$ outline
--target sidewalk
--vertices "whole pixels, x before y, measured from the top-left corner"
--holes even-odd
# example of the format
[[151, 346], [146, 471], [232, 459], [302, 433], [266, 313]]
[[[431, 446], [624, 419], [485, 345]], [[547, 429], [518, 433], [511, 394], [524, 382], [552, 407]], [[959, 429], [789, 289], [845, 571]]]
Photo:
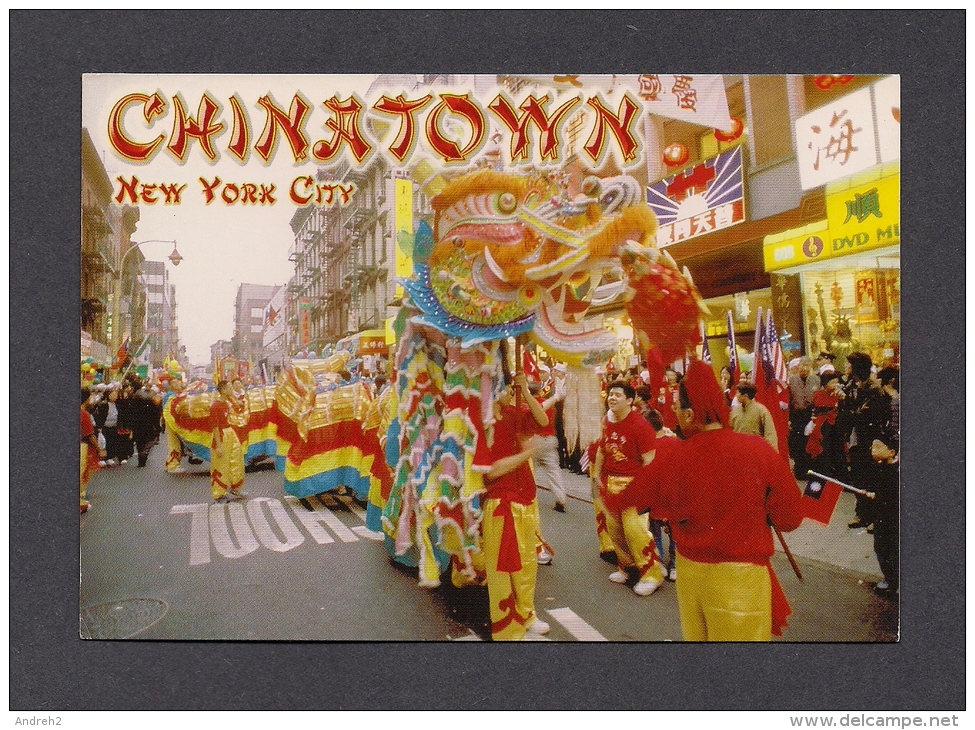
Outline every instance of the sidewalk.
[[[828, 526], [806, 519], [799, 528], [784, 536], [794, 556], [813, 560], [881, 579], [882, 575], [873, 550], [873, 536], [864, 529], [852, 530], [846, 526], [854, 519], [855, 496], [845, 491], [841, 496]], [[589, 477], [562, 470], [563, 482], [570, 498], [592, 504]], [[806, 484], [800, 481], [800, 488]]]

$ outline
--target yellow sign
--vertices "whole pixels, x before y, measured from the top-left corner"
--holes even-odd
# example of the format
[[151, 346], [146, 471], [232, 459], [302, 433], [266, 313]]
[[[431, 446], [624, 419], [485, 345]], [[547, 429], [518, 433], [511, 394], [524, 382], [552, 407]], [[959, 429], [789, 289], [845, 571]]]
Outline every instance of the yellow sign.
[[824, 220], [799, 228], [768, 236], [764, 240], [763, 253], [766, 272], [774, 271], [828, 258], [830, 254], [828, 243], [829, 239], [828, 223]]
[[894, 164], [885, 166], [867, 175], [855, 176], [828, 186], [826, 199], [827, 219], [798, 228], [765, 237], [763, 251], [766, 272], [778, 271], [809, 263], [899, 244], [900, 199], [899, 166]]
[[828, 188], [826, 204], [830, 238], [829, 247], [834, 256], [899, 244], [900, 200], [899, 173], [878, 178], [843, 189]]
[[[406, 178], [396, 178], [395, 183], [395, 234], [396, 238], [395, 253], [395, 276], [407, 279], [412, 273], [413, 217], [413, 180]], [[400, 298], [404, 296], [404, 289], [397, 284], [395, 297]]]

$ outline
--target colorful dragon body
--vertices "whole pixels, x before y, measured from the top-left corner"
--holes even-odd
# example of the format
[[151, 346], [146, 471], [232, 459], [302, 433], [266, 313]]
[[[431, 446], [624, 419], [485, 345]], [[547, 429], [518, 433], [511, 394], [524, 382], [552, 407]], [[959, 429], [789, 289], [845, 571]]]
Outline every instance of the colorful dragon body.
[[[345, 486], [367, 501], [367, 527], [384, 533], [388, 552], [398, 561], [418, 567], [420, 586], [435, 587], [452, 564], [455, 585], [477, 580], [480, 545], [480, 497], [493, 433], [493, 404], [504, 385], [509, 338], [522, 337], [569, 367], [565, 417], [569, 442], [584, 448], [599, 436], [602, 412], [597, 369], [617, 352], [618, 339], [593, 312], [624, 302], [637, 344], [662, 381], [663, 364], [681, 358], [698, 344], [701, 300], [688, 274], [653, 246], [656, 222], [635, 179], [623, 176], [609, 179], [587, 178], [579, 195], [570, 198], [548, 174], [516, 175], [484, 170], [455, 178], [434, 201], [433, 228], [421, 222], [413, 240], [413, 275], [400, 282], [407, 294], [395, 327], [398, 337], [391, 386], [375, 398], [363, 383], [338, 383], [339, 360], [296, 361], [276, 387], [249, 390], [247, 416], [239, 431], [249, 457], [271, 455], [284, 473], [286, 494], [301, 497]], [[209, 443], [207, 394], [195, 393], [170, 400], [165, 419], [198, 456], [204, 456]]]
[[452, 561], [455, 584], [476, 579], [479, 538], [481, 475], [488, 468], [493, 419], [492, 403], [503, 386], [508, 338], [525, 336], [556, 360], [569, 364], [566, 422], [569, 441], [584, 448], [599, 435], [601, 415], [597, 369], [618, 350], [617, 335], [589, 312], [624, 300], [638, 343], [662, 378], [663, 364], [683, 357], [699, 343], [698, 322], [703, 305], [688, 273], [652, 246], [657, 224], [633, 178], [586, 179], [580, 195], [570, 199], [548, 174], [523, 176], [484, 170], [457, 178], [434, 201], [434, 228], [421, 224], [413, 247], [414, 275], [402, 283], [408, 296], [402, 317], [389, 437], [396, 445], [386, 453], [393, 471], [392, 489], [379, 519], [369, 525], [386, 533], [389, 549], [397, 559], [418, 566], [421, 586], [436, 586]]

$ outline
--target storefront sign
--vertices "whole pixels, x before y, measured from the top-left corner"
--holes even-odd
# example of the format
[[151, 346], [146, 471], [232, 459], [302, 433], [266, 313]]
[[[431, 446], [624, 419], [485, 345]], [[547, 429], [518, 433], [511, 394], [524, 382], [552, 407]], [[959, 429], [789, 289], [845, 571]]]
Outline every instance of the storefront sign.
[[885, 163], [900, 160], [900, 76], [894, 75], [874, 84], [874, 101], [877, 124], [877, 134], [880, 153], [880, 162]]
[[300, 345], [307, 346], [311, 339], [311, 312], [310, 314], [311, 305], [309, 299], [301, 299], [299, 306]]
[[648, 187], [647, 194], [648, 202], [656, 216], [659, 224], [656, 240], [657, 247], [663, 247], [744, 222], [744, 191], [741, 147], [735, 147], [674, 176], [660, 181]]
[[[412, 256], [414, 239], [413, 218], [413, 181], [408, 178], [396, 178], [394, 183], [395, 209], [395, 275], [399, 278], [408, 278], [412, 273]], [[405, 294], [403, 288], [397, 283], [396, 288], [396, 297], [401, 297]]]
[[764, 260], [766, 272], [776, 271], [804, 264], [900, 243], [899, 229], [900, 208], [899, 191], [899, 174], [895, 172], [884, 176], [874, 176], [864, 181], [855, 179], [847, 184], [829, 188], [827, 196], [827, 220], [766, 237], [764, 241]]
[[861, 172], [879, 163], [899, 160], [900, 140], [900, 85], [898, 76], [891, 76], [875, 84], [833, 101], [799, 118], [796, 122], [797, 155], [802, 188], [806, 190]]
[[828, 245], [829, 239], [828, 223], [824, 220], [799, 228], [765, 237], [763, 251], [766, 272], [774, 271], [829, 257]]
[[899, 187], [900, 177], [898, 173], [836, 190], [828, 189], [826, 205], [830, 239], [829, 248], [833, 256], [897, 244], [900, 242], [899, 227], [900, 211]]

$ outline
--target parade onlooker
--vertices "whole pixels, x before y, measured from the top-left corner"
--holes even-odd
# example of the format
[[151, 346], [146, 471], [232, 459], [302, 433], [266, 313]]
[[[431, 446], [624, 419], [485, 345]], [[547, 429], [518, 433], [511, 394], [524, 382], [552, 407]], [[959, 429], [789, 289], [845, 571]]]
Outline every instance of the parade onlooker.
[[637, 578], [632, 590], [639, 596], [651, 595], [661, 584], [664, 577], [646, 517], [641, 517], [633, 507], [620, 509], [616, 501], [631, 484], [640, 467], [651, 462], [654, 456], [656, 434], [648, 422], [632, 408], [635, 392], [629, 383], [611, 382], [607, 389], [607, 402], [609, 409], [603, 422], [603, 432], [595, 453], [593, 475], [606, 511], [607, 528], [616, 552], [618, 570], [610, 575], [610, 581], [623, 584], [629, 581], [633, 572]]
[[830, 371], [835, 371], [835, 355], [829, 352], [823, 351], [816, 357], [815, 367], [817, 375], [821, 376]]
[[[890, 423], [890, 399], [872, 377], [872, 361], [868, 353], [854, 352], [846, 357], [850, 373], [848, 382], [840, 395], [837, 418], [837, 426], [846, 444], [851, 485], [861, 490], [875, 492], [878, 475], [877, 465], [871, 453], [873, 440], [883, 439], [884, 430]], [[856, 494], [855, 520], [848, 524], [851, 529], [866, 528], [874, 523], [876, 502], [863, 494]]]
[[[677, 578], [676, 563], [676, 542], [667, 520], [663, 519], [656, 519], [651, 512], [650, 519], [650, 530], [662, 562], [664, 575], [670, 582], [675, 582]], [[660, 413], [652, 409], [645, 417], [656, 432], [655, 448], [656, 452], [655, 458], [661, 458], [671, 449], [677, 446], [681, 441], [674, 432], [665, 427]], [[665, 554], [663, 536], [667, 535], [668, 548]]]
[[895, 596], [899, 591], [899, 416], [900, 405], [899, 386], [899, 371], [895, 366], [879, 370], [878, 379], [886, 396], [890, 398], [890, 419], [880, 436], [871, 443], [871, 454], [877, 465], [877, 475], [875, 495], [874, 548], [884, 580], [877, 585], [875, 590], [881, 596]]
[[727, 402], [730, 408], [734, 397], [733, 392], [732, 374], [731, 369], [727, 366], [721, 366], [719, 377], [719, 385], [726, 398]]
[[793, 459], [793, 472], [798, 479], [805, 479], [809, 467], [809, 461], [805, 447], [808, 437], [805, 432], [812, 416], [813, 396], [820, 387], [820, 377], [811, 372], [812, 362], [807, 356], [799, 359], [796, 373], [789, 376], [788, 386], [789, 390], [789, 452]]
[[[549, 625], [536, 616], [534, 597], [538, 566], [536, 555], [537, 516], [535, 479], [527, 462], [537, 454], [540, 445], [534, 434], [538, 427], [547, 423], [547, 417], [538, 402], [531, 396], [524, 375], [514, 377], [514, 384], [507, 386], [494, 404], [493, 438], [490, 447], [491, 465], [484, 474], [485, 493], [482, 500], [482, 536], [490, 609], [492, 639], [498, 641], [522, 641], [527, 634], [542, 635], [549, 631]], [[515, 388], [520, 388], [528, 413], [515, 409]]]
[[96, 428], [104, 435], [106, 449], [105, 465], [110, 466], [121, 464], [131, 452], [130, 440], [119, 435], [119, 390], [114, 387], [105, 392], [105, 396], [101, 402], [96, 405], [92, 412]]
[[555, 511], [565, 513], [567, 505], [567, 495], [562, 479], [561, 469], [559, 465], [558, 439], [554, 423], [555, 407], [561, 400], [561, 396], [554, 389], [547, 397], [540, 400], [538, 394], [542, 394], [541, 385], [531, 383], [529, 387], [534, 397], [540, 404], [548, 419], [548, 423], [539, 430], [537, 437], [539, 448], [532, 460], [536, 484], [549, 489], [555, 497]]
[[230, 421], [231, 410], [237, 405], [230, 381], [219, 381], [217, 388], [218, 395], [211, 405], [210, 411], [211, 443], [211, 493], [214, 501], [220, 503], [244, 498], [247, 496], [242, 490], [244, 479], [244, 453], [238, 436]]
[[147, 464], [148, 456], [153, 445], [158, 442], [160, 431], [161, 408], [148, 388], [142, 387], [131, 397], [130, 428], [138, 456], [138, 468], [144, 468]]
[[87, 488], [92, 476], [99, 466], [99, 462], [105, 458], [105, 452], [99, 448], [94, 421], [88, 408], [92, 393], [88, 388], [84, 386], [81, 390], [80, 425], [80, 514], [89, 511], [90, 503], [87, 499]]
[[842, 389], [839, 374], [834, 370], [828, 370], [821, 377], [821, 386], [813, 396], [813, 406], [811, 420], [807, 425], [805, 450], [808, 457], [808, 469], [843, 482], [848, 478], [845, 460], [845, 449], [841, 435], [836, 426], [839, 397], [842, 393]]
[[664, 421], [666, 427], [676, 432], [679, 427], [676, 416], [675, 407], [679, 377], [677, 372], [671, 368], [667, 368], [665, 372], [665, 384], [661, 386], [657, 400], [656, 408], [660, 413]]
[[761, 403], [755, 401], [756, 389], [752, 383], [738, 383], [736, 398], [741, 407], [733, 412], [731, 419], [732, 429], [737, 433], [762, 436], [774, 449], [778, 449], [778, 442], [775, 425], [771, 415], [767, 408]]
[[755, 436], [735, 433], [728, 426], [728, 406], [710, 365], [698, 361], [691, 363], [680, 387], [678, 417], [687, 440], [662, 453], [638, 473], [634, 488], [623, 495], [623, 504], [668, 520], [677, 542], [677, 565], [681, 579], [676, 583], [683, 638], [689, 641], [767, 641], [784, 626], [790, 609], [769, 561], [775, 550], [770, 523], [787, 532], [801, 524], [801, 493], [789, 469], [776, 449]]

